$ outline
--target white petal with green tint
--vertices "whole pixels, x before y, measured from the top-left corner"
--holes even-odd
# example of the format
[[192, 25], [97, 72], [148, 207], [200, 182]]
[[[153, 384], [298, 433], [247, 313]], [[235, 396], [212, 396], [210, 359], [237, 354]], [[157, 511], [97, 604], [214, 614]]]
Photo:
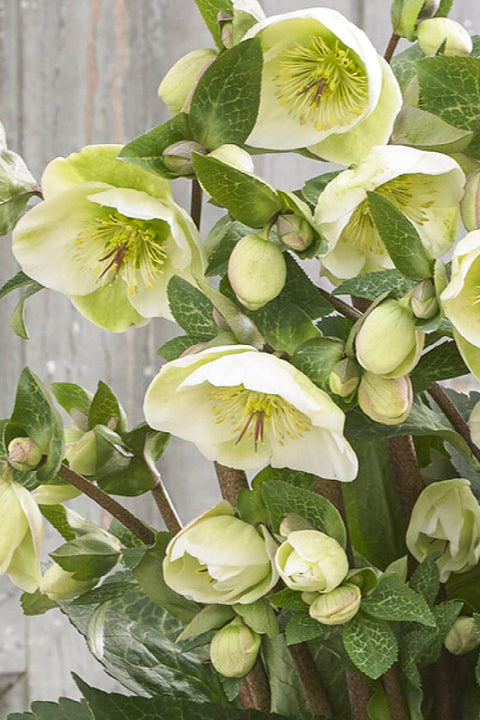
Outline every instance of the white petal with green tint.
[[[470, 233], [458, 243], [453, 255], [451, 281], [441, 295], [441, 302], [445, 313], [455, 329], [466, 342], [480, 348], [480, 229]], [[468, 352], [469, 359], [473, 353]]]
[[148, 319], [140, 315], [131, 304], [127, 291], [127, 286], [120, 277], [114, 282], [106, 285], [87, 295], [69, 296], [70, 301], [83, 315], [93, 323], [111, 332], [122, 332], [132, 326], [141, 326], [147, 323]]

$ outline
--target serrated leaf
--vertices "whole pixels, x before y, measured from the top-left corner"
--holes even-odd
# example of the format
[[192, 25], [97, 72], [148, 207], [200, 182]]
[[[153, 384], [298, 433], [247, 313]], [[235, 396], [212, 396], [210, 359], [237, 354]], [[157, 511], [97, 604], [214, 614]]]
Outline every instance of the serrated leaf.
[[343, 637], [343, 644], [351, 661], [359, 670], [372, 679], [377, 679], [391, 667], [397, 659], [398, 653], [398, 645], [394, 632], [387, 622], [371, 618], [360, 612], [344, 626]]
[[11, 327], [17, 336], [21, 337], [22, 339], [29, 340], [29, 334], [26, 326], [25, 313], [28, 300], [35, 294], [44, 289], [45, 287], [36, 282], [32, 281], [26, 288], [22, 294], [21, 298], [14, 310], [11, 317], [10, 322]]
[[157, 353], [162, 356], [165, 360], [169, 362], [176, 359], [191, 347], [205, 341], [201, 337], [193, 335], [183, 335], [174, 338], [166, 342], [158, 349]]
[[94, 716], [84, 700], [79, 701], [75, 701], [65, 698], [60, 698], [58, 703], [48, 702], [33, 702], [31, 707], [32, 713], [17, 713], [9, 714], [7, 720], [97, 720]]
[[104, 425], [113, 430], [124, 431], [126, 428], [125, 414], [122, 409], [118, 400], [113, 392], [105, 382], [99, 381], [97, 390], [90, 404], [88, 417], [89, 427], [93, 428], [98, 425]]
[[186, 281], [178, 276], [173, 276], [169, 282], [167, 290], [170, 308], [175, 319], [180, 326], [185, 330], [187, 334], [196, 336], [204, 341], [210, 340], [217, 335], [218, 329], [212, 318], [213, 307], [210, 301], [202, 292]]
[[432, 382], [437, 381], [444, 380], [468, 374], [469, 370], [465, 364], [458, 350], [455, 341], [447, 341], [434, 347], [423, 355], [411, 375], [414, 392], [417, 393], [425, 391]]
[[312, 618], [308, 613], [297, 613], [293, 614], [289, 621], [285, 630], [285, 638], [288, 645], [293, 645], [314, 640], [318, 638], [322, 640], [334, 634], [338, 630], [322, 624]]
[[298, 368], [302, 372], [314, 383], [320, 387], [327, 389], [328, 381], [329, 377], [334, 366], [344, 356], [344, 343], [337, 338], [319, 337], [307, 341], [298, 347], [290, 359], [291, 364]]
[[480, 62], [479, 58], [468, 56], [457, 57], [438, 56], [423, 59], [417, 62], [416, 66], [420, 88], [420, 104], [421, 108], [441, 117], [444, 121], [455, 127], [467, 130], [477, 131], [480, 113], [478, 105], [478, 98], [480, 94]]
[[393, 71], [399, 83], [399, 84], [403, 93], [416, 73], [416, 62], [425, 56], [417, 43], [404, 51], [396, 55], [392, 58], [391, 65]]
[[333, 295], [352, 295], [372, 300], [374, 300], [385, 292], [392, 292], [396, 298], [401, 298], [415, 285], [414, 281], [410, 280], [397, 270], [394, 269], [365, 274], [345, 281], [333, 290]]
[[282, 481], [270, 481], [262, 484], [261, 489], [270, 517], [274, 532], [278, 532], [279, 527], [283, 519], [290, 514], [295, 513], [306, 519], [314, 528], [334, 538], [345, 548], [346, 539], [345, 528], [341, 516], [335, 507], [324, 497], [305, 489], [291, 485]]
[[388, 199], [374, 192], [368, 192], [368, 201], [371, 214], [383, 242], [389, 254], [397, 269], [408, 278], [418, 281], [430, 277], [433, 272], [433, 260], [429, 257], [424, 248], [417, 230], [407, 217]]
[[177, 174], [171, 172], [165, 164], [163, 154], [166, 148], [178, 142], [191, 139], [188, 117], [185, 113], [180, 113], [164, 123], [155, 127], [146, 133], [138, 137], [123, 147], [118, 156], [119, 159], [169, 179], [178, 178]]
[[429, 605], [433, 607], [440, 587], [440, 577], [435, 555], [430, 555], [416, 568], [411, 577], [409, 582], [409, 586], [418, 593], [422, 594]]
[[257, 117], [259, 104], [263, 58], [260, 41], [257, 37], [242, 42], [223, 53], [209, 66], [200, 79], [192, 98], [189, 114], [190, 126], [193, 138], [209, 149], [214, 149], [225, 143], [241, 145], [245, 142], [253, 128]]
[[384, 620], [406, 622], [415, 622], [435, 628], [435, 620], [426, 600], [423, 596], [406, 585], [397, 574], [389, 574], [380, 579], [377, 586], [367, 597], [363, 599], [361, 607], [363, 611], [372, 617]]
[[228, 210], [232, 217], [252, 228], [263, 228], [281, 208], [280, 200], [274, 188], [257, 176], [242, 171], [229, 165], [214, 157], [193, 153], [193, 162], [195, 170], [202, 185], [217, 203]]

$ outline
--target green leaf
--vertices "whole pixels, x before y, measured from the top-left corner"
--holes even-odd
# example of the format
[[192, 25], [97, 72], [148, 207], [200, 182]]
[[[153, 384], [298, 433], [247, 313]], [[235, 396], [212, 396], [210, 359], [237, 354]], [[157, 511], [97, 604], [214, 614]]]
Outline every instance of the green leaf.
[[314, 491], [316, 484], [316, 477], [309, 473], [288, 468], [274, 468], [268, 465], [258, 473], [253, 480], [252, 486], [256, 489], [261, 487], [265, 482], [280, 481], [305, 489]]
[[439, 570], [436, 561], [436, 555], [430, 555], [416, 568], [410, 579], [409, 584], [412, 590], [422, 594], [429, 605], [433, 606], [437, 597], [440, 586]]
[[480, 613], [480, 564], [466, 573], [456, 574], [452, 573], [445, 586], [448, 599], [453, 600], [459, 600], [467, 604], [468, 607], [478, 613]]
[[473, 131], [477, 131], [480, 113], [478, 105], [478, 98], [480, 94], [480, 62], [478, 58], [469, 56], [455, 57], [438, 56], [426, 58], [417, 62], [416, 66], [420, 88], [420, 104], [422, 108], [440, 117], [446, 122], [455, 127]]
[[210, 234], [206, 244], [209, 255], [209, 261], [206, 273], [207, 276], [223, 275], [227, 272], [229, 257], [239, 239], [253, 232], [252, 228], [240, 222], [233, 220], [228, 216], [224, 216], [214, 227]]
[[202, 76], [193, 95], [189, 112], [190, 126], [193, 138], [209, 149], [214, 149], [225, 143], [241, 145], [245, 142], [253, 128], [258, 114], [263, 58], [260, 42], [258, 38], [253, 38], [240, 43], [223, 53], [210, 65]]
[[34, 179], [20, 155], [7, 149], [4, 127], [0, 122], [0, 236], [4, 235], [12, 229], [21, 215], [28, 200], [39, 192], [39, 188]]
[[402, 92], [404, 92], [412, 79], [416, 74], [416, 62], [425, 56], [417, 43], [392, 58], [391, 65], [393, 71], [399, 83]]
[[284, 638], [281, 634], [270, 640], [266, 638], [263, 643], [263, 654], [268, 676], [271, 693], [271, 713], [277, 712], [290, 718], [300, 718], [304, 720], [310, 720], [312, 716], [302, 681], [294, 664]]
[[21, 597], [21, 604], [23, 612], [26, 616], [33, 616], [43, 614], [51, 609], [56, 608], [56, 603], [47, 596], [42, 594], [38, 589], [33, 593], [28, 593], [24, 592]]
[[94, 430], [96, 439], [96, 450], [97, 456], [95, 472], [91, 477], [107, 493], [132, 497], [140, 495], [150, 490], [154, 487], [156, 480], [146, 463], [141, 450], [137, 456], [118, 434], [101, 425], [97, 425]]
[[7, 446], [12, 439], [19, 436], [31, 437], [46, 457], [45, 461], [36, 471], [37, 478], [39, 483], [47, 483], [56, 476], [64, 455], [64, 440], [63, 425], [59, 416], [54, 407], [50, 396], [38, 377], [25, 367], [20, 374], [13, 413], [5, 429], [4, 439]]
[[407, 278], [398, 270], [394, 269], [364, 274], [345, 281], [332, 291], [332, 295], [352, 295], [372, 300], [374, 300], [385, 292], [392, 292], [396, 298], [401, 298], [416, 284]]
[[111, 582], [107, 582], [100, 586], [86, 592], [72, 600], [72, 605], [84, 605], [101, 604], [120, 597], [126, 592], [136, 589], [136, 583], [125, 580], [118, 581], [112, 580]]
[[[352, 483], [342, 485], [342, 489], [351, 541], [355, 549], [374, 566], [383, 570], [392, 562], [406, 553], [403, 520], [386, 443], [372, 436], [372, 442], [354, 442], [353, 446], [359, 461], [359, 470], [356, 480]], [[352, 437], [347, 431], [346, 435], [351, 441]]]
[[340, 171], [332, 171], [310, 179], [306, 182], [301, 191], [303, 197], [311, 206], [315, 207], [317, 204], [319, 196], [330, 182], [339, 175]]
[[308, 606], [301, 598], [301, 593], [284, 587], [284, 589], [267, 597], [270, 603], [276, 607], [290, 610], [303, 615], [308, 615]]
[[120, 555], [118, 547], [114, 547], [111, 543], [98, 537], [87, 534], [72, 540], [50, 553], [53, 560], [65, 570], [73, 574], [75, 580], [87, 580], [102, 576], [110, 571], [118, 562]]
[[387, 622], [371, 618], [360, 612], [344, 626], [343, 639], [344, 646], [350, 659], [359, 670], [372, 679], [377, 679], [387, 671], [397, 659], [398, 653], [398, 645], [394, 632]]
[[170, 171], [165, 164], [163, 154], [164, 150], [175, 143], [191, 139], [191, 135], [187, 115], [180, 113], [164, 123], [155, 127], [148, 132], [138, 137], [123, 147], [118, 156], [119, 159], [166, 178], [173, 179], [179, 176]]
[[139, 583], [147, 597], [154, 603], [185, 623], [189, 623], [198, 612], [200, 608], [196, 603], [181, 596], [169, 588], [164, 579], [162, 563], [165, 556], [166, 547], [171, 537], [170, 533], [161, 532], [156, 535], [155, 545], [145, 553], [144, 557], [138, 565], [133, 570], [134, 577]]
[[[84, 388], [74, 383], [62, 382], [55, 382], [50, 384], [50, 389], [56, 400], [69, 415], [75, 415], [74, 420], [78, 426], [78, 412], [88, 417], [91, 403], [91, 396]], [[85, 431], [89, 428], [85, 426]]]
[[293, 513], [305, 518], [314, 528], [334, 538], [344, 547], [346, 542], [345, 528], [341, 516], [335, 507], [325, 498], [312, 492], [282, 481], [270, 481], [262, 484], [261, 489], [270, 517], [274, 532], [278, 532], [280, 524], [285, 517]]
[[453, 0], [441, 0], [439, 8], [436, 13], [435, 17], [444, 17], [448, 16], [453, 4]]
[[396, 573], [383, 576], [376, 587], [362, 602], [362, 611], [375, 618], [383, 620], [406, 622], [415, 622], [435, 628], [435, 620], [426, 600], [422, 595], [416, 592], [405, 584]]
[[218, 47], [223, 50], [220, 27], [217, 21], [218, 14], [221, 10], [233, 12], [233, 5], [232, 0], [194, 0]]
[[290, 359], [291, 364], [298, 368], [314, 383], [320, 387], [328, 390], [328, 380], [331, 372], [336, 363], [344, 356], [344, 343], [337, 338], [319, 337], [307, 341], [298, 347]]
[[227, 209], [233, 218], [253, 228], [263, 228], [281, 208], [280, 200], [274, 188], [255, 175], [244, 172], [233, 167], [212, 156], [205, 156], [198, 153], [193, 153], [193, 164], [202, 185], [216, 203]]
[[456, 343], [453, 341], [448, 341], [436, 346], [423, 355], [411, 375], [414, 392], [417, 393], [425, 391], [432, 382], [448, 379], [468, 374], [469, 371], [458, 351]]
[[10, 324], [15, 334], [23, 339], [28, 340], [29, 338], [29, 334], [26, 327], [25, 314], [26, 306], [29, 299], [45, 287], [36, 282], [32, 281], [23, 292], [20, 300], [15, 308], [10, 320]]
[[402, 37], [407, 38], [411, 43], [415, 38], [415, 31], [417, 20], [424, 3], [424, 0], [403, 0], [401, 4], [401, 9], [399, 13], [392, 13], [394, 32]]
[[31, 707], [32, 713], [17, 713], [9, 714], [6, 720], [97, 720], [83, 699], [79, 702], [64, 698], [60, 698], [58, 703], [48, 702], [33, 702]]
[[433, 261], [426, 253], [417, 230], [404, 214], [400, 211], [386, 198], [374, 192], [368, 192], [368, 199], [371, 214], [383, 242], [389, 253], [391, 258], [398, 270], [408, 278], [418, 281], [431, 276], [433, 272]]
[[321, 624], [307, 614], [301, 614], [295, 613], [290, 619], [285, 630], [285, 638], [288, 645], [294, 645], [299, 643], [306, 642], [319, 638], [323, 638], [331, 636], [337, 629]]
[[124, 431], [126, 426], [125, 414], [117, 398], [107, 384], [102, 381], [99, 381], [97, 390], [90, 404], [88, 420], [90, 429], [98, 425], [104, 425], [113, 430]]
[[169, 282], [167, 291], [170, 308], [175, 319], [180, 326], [185, 330], [187, 334], [200, 338], [203, 342], [210, 340], [217, 335], [218, 329], [212, 318], [213, 307], [210, 301], [202, 292], [186, 281], [178, 276], [173, 276]]
[[21, 271], [19, 271], [16, 275], [9, 279], [0, 289], [0, 299], [4, 297], [9, 293], [19, 288], [24, 286], [29, 285], [34, 282], [31, 278]]
[[56, 505], [38, 505], [42, 514], [67, 542], [76, 538], [76, 534], [72, 528], [69, 521], [66, 508], [63, 505], [60, 504]]
[[162, 356], [165, 360], [169, 362], [176, 359], [191, 347], [204, 341], [201, 337], [194, 335], [183, 335], [174, 338], [166, 342], [158, 349], [157, 353]]

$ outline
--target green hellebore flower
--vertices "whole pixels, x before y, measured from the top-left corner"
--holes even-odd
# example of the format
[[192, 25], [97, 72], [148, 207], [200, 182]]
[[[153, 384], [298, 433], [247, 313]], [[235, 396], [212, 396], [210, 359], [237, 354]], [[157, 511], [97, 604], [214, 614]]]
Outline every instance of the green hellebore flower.
[[57, 158], [47, 166], [42, 179], [42, 187], [45, 199], [26, 214], [17, 225], [13, 234], [13, 252], [25, 273], [45, 286], [68, 296], [78, 310], [98, 326], [118, 333], [133, 325], [142, 325], [152, 317], [171, 317], [166, 292], [168, 281], [175, 274], [190, 279], [191, 271], [201, 274], [205, 263], [198, 232], [188, 214], [172, 201], [169, 182], [146, 171], [116, 159], [121, 146], [89, 146], [65, 159]]
[[358, 466], [356, 457], [343, 432], [345, 415], [327, 395], [291, 364], [271, 354], [259, 352], [250, 346], [237, 345], [210, 348], [165, 364], [147, 391], [144, 406], [145, 417], [150, 426], [192, 441], [207, 458], [231, 467], [247, 470], [258, 470], [270, 463], [274, 467], [287, 467], [346, 482], [351, 481], [356, 477]]
[[407, 547], [414, 557], [420, 562], [433, 553], [442, 553], [437, 561], [441, 581], [446, 582], [452, 572], [461, 573], [468, 571], [478, 563], [480, 558], [480, 507], [470, 488], [470, 482], [462, 477], [433, 483], [423, 490], [414, 506], [406, 536]]
[[353, 618], [357, 613], [360, 607], [362, 594], [360, 587], [354, 584], [347, 583], [336, 588], [330, 592], [319, 595], [310, 606], [309, 612], [310, 616], [319, 622], [326, 625], [339, 625], [344, 624]]
[[29, 491], [13, 480], [13, 472], [6, 462], [0, 462], [0, 508], [1, 516], [0, 549], [0, 575], [8, 574], [13, 582], [24, 591], [30, 593], [35, 592], [39, 585], [41, 577], [40, 559], [43, 535], [43, 526], [42, 517], [37, 505]]
[[445, 48], [443, 52], [444, 56], [451, 56], [468, 55], [472, 52], [473, 46], [471, 37], [467, 30], [459, 23], [449, 18], [443, 17], [438, 17], [425, 20], [421, 22], [417, 29], [417, 40], [422, 51], [427, 55], [433, 55], [445, 42]]
[[286, 541], [278, 548], [275, 559], [276, 566], [281, 578], [290, 589], [305, 592], [317, 592], [328, 593], [340, 585], [347, 575], [349, 568], [348, 560], [345, 552], [339, 543], [333, 538], [319, 531], [313, 530], [298, 530], [290, 533]]
[[62, 569], [58, 564], [55, 563], [49, 567], [43, 576], [40, 583], [40, 592], [48, 597], [52, 600], [65, 600], [74, 598], [94, 587], [97, 583], [99, 578], [79, 581], [74, 579], [73, 574]]
[[456, 655], [461, 655], [466, 654], [476, 649], [480, 644], [480, 636], [477, 630], [475, 621], [473, 617], [462, 616], [457, 619], [445, 638], [444, 645], [451, 654]]
[[459, 224], [459, 203], [462, 198], [465, 176], [455, 160], [440, 153], [421, 151], [410, 147], [392, 146], [376, 147], [354, 167], [342, 172], [329, 183], [319, 198], [315, 213], [315, 219], [328, 242], [330, 248], [322, 258], [323, 270], [335, 279], [346, 279], [365, 273], [394, 267], [370, 214], [367, 191], [375, 191], [390, 200], [416, 227], [426, 251], [431, 257], [438, 258], [448, 250], [455, 240]]
[[287, 274], [286, 264], [283, 253], [275, 244], [260, 234], [251, 234], [240, 239], [231, 253], [228, 265], [228, 277], [231, 285], [239, 301], [250, 310], [257, 310], [279, 295], [285, 285]]
[[246, 143], [251, 146], [270, 149], [285, 150], [308, 147], [311, 152], [327, 160], [347, 164], [357, 161], [375, 145], [387, 142], [393, 127], [394, 120], [401, 107], [401, 96], [398, 84], [388, 64], [379, 56], [365, 33], [336, 11], [325, 8], [313, 8], [270, 17], [253, 26], [242, 39], [258, 36], [261, 42], [264, 58], [259, 114], [253, 130]]
[[375, 422], [390, 425], [402, 424], [408, 417], [412, 408], [413, 394], [412, 385], [408, 376], [389, 378], [369, 372], [365, 372], [361, 380], [358, 392], [358, 402], [362, 411]]
[[165, 582], [177, 593], [201, 603], [222, 605], [247, 604], [254, 602], [271, 590], [279, 579], [272, 560], [276, 545], [266, 529], [262, 527], [260, 532], [253, 526], [235, 517], [232, 506], [228, 502], [223, 501], [185, 526], [169, 543], [163, 565]]
[[394, 378], [408, 374], [416, 365], [423, 350], [425, 334], [416, 329], [411, 310], [397, 300], [387, 299], [375, 308], [368, 314], [355, 339], [355, 344], [357, 360], [363, 368], [374, 374]]
[[215, 670], [225, 677], [234, 678], [240, 678], [244, 676], [251, 670], [255, 663], [261, 647], [261, 637], [247, 626], [238, 616], [230, 623], [216, 633], [210, 644], [210, 658]]

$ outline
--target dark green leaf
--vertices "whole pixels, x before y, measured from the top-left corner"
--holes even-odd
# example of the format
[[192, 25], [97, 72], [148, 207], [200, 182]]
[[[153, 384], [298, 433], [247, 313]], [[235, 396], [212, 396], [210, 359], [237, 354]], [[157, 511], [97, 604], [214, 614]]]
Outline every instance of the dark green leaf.
[[435, 555], [430, 555], [416, 568], [409, 582], [410, 587], [418, 593], [422, 594], [430, 606], [433, 606], [439, 591], [440, 585], [439, 570], [436, 561]]
[[382, 294], [386, 292], [392, 292], [396, 298], [402, 298], [416, 283], [406, 278], [399, 270], [394, 269], [365, 274], [345, 281], [332, 291], [334, 295], [352, 295], [372, 300], [374, 300]]
[[232, 0], [194, 0], [218, 47], [222, 50], [223, 46], [221, 37], [221, 33], [217, 18], [219, 11], [223, 10], [233, 12], [233, 5]]
[[282, 481], [291, 485], [314, 491], [317, 478], [312, 474], [301, 471], [293, 470], [289, 468], [274, 468], [268, 465], [255, 476], [252, 484], [255, 489], [260, 488], [265, 482], [278, 481]]
[[378, 193], [368, 192], [368, 200], [371, 214], [383, 242], [389, 254], [397, 269], [408, 278], [418, 281], [431, 276], [433, 271], [433, 262], [426, 253], [417, 230], [407, 217], [389, 200]]
[[26, 616], [33, 616], [42, 614], [51, 609], [56, 608], [56, 603], [47, 596], [42, 594], [38, 589], [33, 593], [28, 593], [24, 592], [21, 597], [21, 604], [23, 612]]
[[466, 573], [456, 574], [452, 574], [446, 584], [446, 591], [448, 599], [455, 600], [460, 600], [466, 603], [468, 607], [478, 613], [480, 613], [480, 564]]
[[207, 241], [207, 248], [209, 252], [209, 263], [206, 272], [206, 276], [222, 275], [227, 272], [228, 262], [230, 255], [239, 239], [247, 235], [252, 233], [252, 228], [238, 221], [233, 220], [228, 216], [224, 216], [215, 226], [211, 232]]
[[209, 149], [214, 149], [223, 144], [228, 143], [242, 145], [248, 137], [256, 121], [260, 98], [260, 92], [263, 58], [260, 42], [258, 38], [252, 38], [237, 45], [220, 55], [208, 68], [202, 76], [193, 95], [189, 114], [190, 126], [194, 139]]
[[217, 335], [218, 329], [212, 318], [212, 313], [213, 309], [210, 300], [199, 290], [189, 283], [178, 276], [173, 276], [169, 282], [167, 291], [170, 308], [175, 319], [180, 326], [185, 330], [187, 334], [200, 338], [204, 341], [210, 340]]
[[132, 497], [140, 495], [150, 490], [154, 487], [156, 480], [147, 466], [143, 455], [137, 456], [118, 434], [104, 426], [98, 425], [94, 429], [96, 440], [96, 451], [97, 455], [95, 473], [90, 477], [106, 492], [113, 494]]
[[50, 384], [50, 389], [56, 400], [67, 413], [71, 415], [73, 410], [74, 413], [79, 412], [88, 416], [91, 403], [91, 398], [89, 393], [82, 387], [76, 384], [67, 382], [55, 382]]
[[316, 206], [319, 197], [328, 184], [330, 182], [338, 175], [340, 171], [332, 171], [310, 179], [306, 182], [301, 191], [303, 198], [312, 206]]
[[304, 720], [311, 720], [312, 714], [305, 693], [303, 684], [296, 667], [292, 661], [290, 653], [283, 636], [279, 635], [271, 640], [265, 639], [263, 645], [263, 653], [268, 675], [271, 694], [271, 710], [291, 718], [296, 718]]
[[69, 541], [75, 539], [76, 535], [69, 522], [66, 508], [60, 504], [58, 505], [39, 505], [42, 514], [59, 533], [66, 541]]
[[106, 541], [94, 536], [86, 535], [72, 540], [50, 553], [53, 560], [65, 570], [73, 574], [75, 580], [89, 580], [103, 575], [109, 572], [118, 562], [120, 555], [119, 549]]
[[431, 382], [435, 381], [444, 380], [468, 374], [469, 371], [460, 354], [454, 341], [447, 341], [438, 345], [423, 355], [418, 364], [411, 375], [414, 392], [417, 393], [422, 392], [427, 389]]
[[329, 626], [323, 625], [311, 617], [307, 614], [293, 614], [287, 625], [285, 632], [285, 638], [288, 645], [292, 645], [313, 640], [317, 638], [322, 639], [331, 635], [336, 632], [336, 629]]
[[392, 58], [391, 65], [393, 71], [396, 76], [403, 93], [405, 91], [408, 85], [416, 73], [416, 64], [418, 60], [425, 57], [417, 43]]
[[453, 0], [441, 0], [439, 8], [435, 16], [438, 17], [444, 17], [448, 16], [453, 4]]
[[321, 387], [327, 389], [329, 376], [335, 365], [343, 356], [344, 352], [344, 343], [337, 338], [319, 337], [307, 341], [298, 347], [290, 359], [291, 364], [303, 372], [312, 382]]
[[84, 700], [79, 702], [60, 697], [59, 703], [47, 702], [33, 702], [31, 707], [32, 713], [17, 713], [9, 714], [7, 720], [97, 720], [94, 716]]
[[360, 612], [344, 626], [343, 639], [344, 646], [350, 659], [359, 670], [372, 679], [377, 679], [387, 671], [397, 659], [398, 653], [398, 645], [393, 630], [387, 622], [371, 618]]
[[270, 603], [276, 607], [290, 610], [303, 615], [308, 615], [308, 606], [301, 598], [301, 593], [284, 587], [284, 589], [267, 597]]
[[190, 335], [183, 335], [174, 338], [168, 341], [159, 348], [157, 352], [167, 361], [169, 362], [176, 359], [191, 347], [205, 341], [200, 336]]
[[163, 153], [166, 148], [178, 142], [191, 139], [188, 117], [185, 113], [180, 113], [161, 125], [157, 126], [148, 132], [138, 137], [123, 147], [119, 154], [119, 159], [164, 177], [172, 179], [179, 176], [168, 169], [164, 162]]
[[33, 282], [31, 278], [21, 271], [19, 271], [16, 275], [9, 279], [0, 289], [0, 299], [4, 297], [9, 293], [19, 288], [24, 286], [29, 285]]
[[29, 339], [29, 334], [26, 327], [25, 316], [26, 305], [30, 297], [31, 297], [40, 291], [45, 288], [38, 283], [32, 281], [27, 287], [22, 294], [22, 296], [19, 302], [15, 308], [10, 320], [10, 324], [15, 334], [24, 339]]
[[377, 586], [362, 602], [362, 611], [375, 618], [383, 620], [407, 622], [417, 622], [435, 628], [435, 620], [426, 600], [422, 595], [416, 592], [406, 585], [397, 574], [393, 573], [381, 578]]
[[98, 425], [104, 425], [113, 430], [118, 430], [120, 433], [126, 429], [125, 415], [121, 407], [117, 398], [107, 384], [102, 381], [100, 381], [96, 392], [90, 404], [88, 420], [90, 429]]

